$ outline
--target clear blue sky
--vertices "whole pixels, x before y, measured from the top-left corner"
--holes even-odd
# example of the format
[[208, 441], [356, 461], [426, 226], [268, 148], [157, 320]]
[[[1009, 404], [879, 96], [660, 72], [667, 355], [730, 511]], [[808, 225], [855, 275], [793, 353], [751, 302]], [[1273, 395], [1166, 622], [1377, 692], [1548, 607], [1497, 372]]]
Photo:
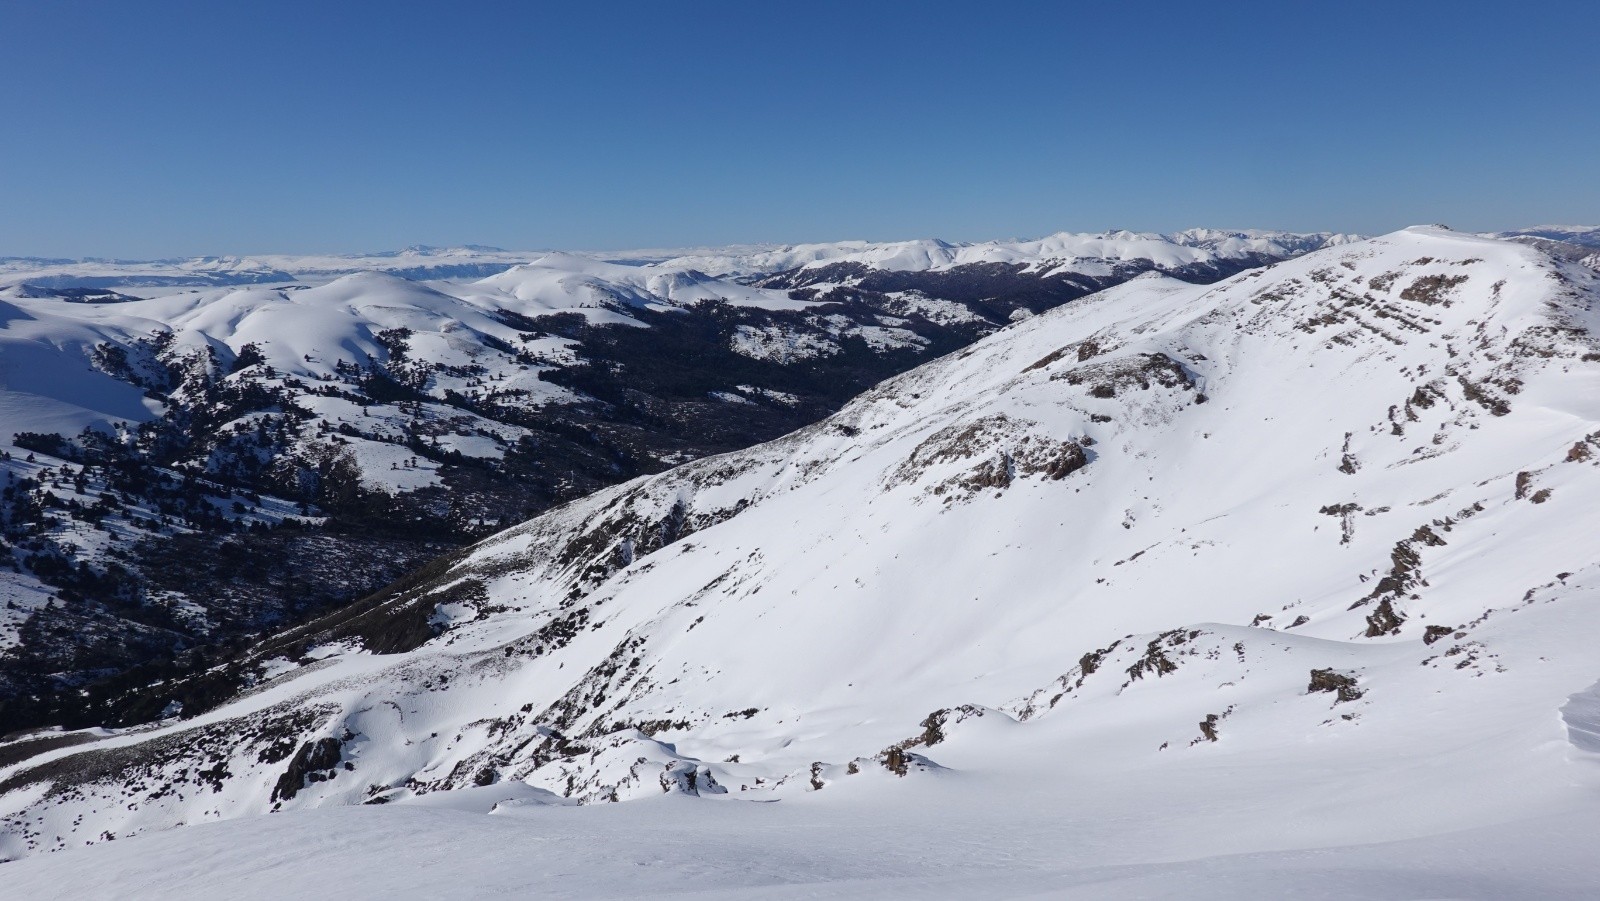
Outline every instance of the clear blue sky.
[[416, 243], [586, 248], [936, 236], [975, 239], [1112, 228], [1167, 230], [1198, 225], [1379, 232], [1422, 221], [1478, 229], [1600, 218], [1600, 1], [1498, 2], [915, 2], [799, 3], [280, 2], [0, 0], [0, 255], [125, 256], [376, 250]]

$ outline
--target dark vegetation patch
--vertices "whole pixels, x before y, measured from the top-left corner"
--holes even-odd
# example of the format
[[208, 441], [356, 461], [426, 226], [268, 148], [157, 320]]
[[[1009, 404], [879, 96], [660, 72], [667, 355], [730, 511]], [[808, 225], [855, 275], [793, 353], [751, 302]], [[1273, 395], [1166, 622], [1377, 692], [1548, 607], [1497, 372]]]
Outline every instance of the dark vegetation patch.
[[139, 664], [85, 684], [77, 696], [42, 695], [10, 699], [0, 706], [0, 713], [19, 719], [41, 719], [73, 729], [96, 725], [124, 727], [159, 719], [172, 703], [179, 705], [184, 716], [193, 717], [225, 703], [251, 684], [259, 661], [278, 656], [298, 661], [311, 646], [349, 640], [375, 653], [396, 653], [412, 649], [439, 633], [432, 621], [437, 604], [470, 596], [482, 590], [481, 584], [469, 580], [446, 585], [445, 574], [460, 559], [460, 553], [438, 558], [360, 600], [258, 642], [239, 641], [230, 646], [195, 648], [186, 653]]
[[[848, 282], [850, 287], [829, 289], [828, 296], [868, 298], [896, 292], [919, 292], [925, 296], [958, 301], [995, 324], [1006, 323], [1018, 308], [1038, 313], [1114, 285], [1156, 268], [1150, 261], [1105, 260], [1112, 271], [1108, 276], [1092, 276], [1074, 272], [1048, 274], [1049, 266], [1031, 268], [1025, 264], [995, 263], [968, 264], [935, 271], [909, 272], [881, 270], [850, 262], [791, 270], [755, 280], [756, 286], [790, 289], [792, 293], [807, 297], [815, 295], [820, 286]], [[1242, 259], [1218, 261], [1165, 270], [1166, 275], [1196, 283], [1211, 283], [1255, 267], [1275, 262], [1275, 258], [1261, 256]]]
[[239, 750], [254, 751], [260, 762], [278, 762], [289, 755], [273, 757], [270, 750], [285, 744], [292, 750], [299, 736], [311, 731], [335, 712], [327, 705], [316, 707], [281, 706], [237, 719], [184, 730], [131, 745], [102, 748], [92, 747], [17, 772], [0, 784], [0, 796], [30, 785], [51, 783], [45, 797], [79, 796], [97, 786], [107, 786], [134, 799], [150, 802], [184, 790], [203, 789], [219, 791], [224, 779], [231, 775], [225, 768], [229, 757]]
[[8, 767], [50, 750], [96, 741], [96, 736], [79, 732], [60, 733], [28, 737], [15, 741], [0, 744], [0, 768]]

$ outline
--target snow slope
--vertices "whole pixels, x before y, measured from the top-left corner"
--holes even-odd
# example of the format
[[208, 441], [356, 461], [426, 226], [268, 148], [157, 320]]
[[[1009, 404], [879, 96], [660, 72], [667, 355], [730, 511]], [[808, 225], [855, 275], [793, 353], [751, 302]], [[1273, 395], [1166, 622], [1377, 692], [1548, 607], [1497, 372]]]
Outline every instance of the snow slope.
[[30, 301], [0, 302], [0, 420], [15, 431], [48, 431], [74, 434], [88, 426], [108, 428], [114, 423], [147, 419], [159, 408], [143, 396], [141, 389], [92, 368], [90, 355], [95, 345], [123, 337], [119, 329], [108, 330], [99, 324], [60, 314], [60, 305], [35, 305]]
[[[1203, 282], [1316, 246], [1325, 237], [1198, 231], [1177, 236], [1098, 237], [1090, 243], [1120, 259], [1049, 260], [1047, 271], [1018, 276], [1030, 263], [899, 273], [896, 287], [766, 285], [706, 274], [689, 259], [635, 253], [626, 265], [583, 253], [512, 254], [481, 248], [414, 248], [392, 254], [171, 261], [0, 261], [0, 281], [29, 278], [0, 289], [6, 320], [0, 324], [0, 477], [13, 491], [0, 505], [0, 563], [14, 564], [0, 587], [0, 732], [52, 722], [136, 722], [162, 707], [128, 713], [129, 685], [109, 685], [129, 666], [358, 598], [448, 545], [459, 545], [600, 487], [697, 457], [747, 446], [814, 421], [877, 381], [970, 342], [1013, 319], [1057, 306], [1175, 260], [1199, 261], [1163, 270]], [[793, 262], [781, 248], [718, 249], [710, 262], [741, 271]], [[381, 553], [368, 540], [400, 523], [381, 550], [387, 567], [341, 567], [348, 577], [329, 582], [326, 561]], [[962, 246], [1016, 260], [1078, 240], [1061, 235], [1043, 242]], [[847, 242], [794, 252], [821, 258], [883, 246]], [[321, 533], [302, 542], [274, 529], [284, 523]], [[187, 613], [136, 624], [152, 608]], [[127, 642], [127, 630], [143, 631], [151, 646]]]
[[[990, 879], [1002, 894], [1098, 885], [1173, 893], [1211, 873], [1266, 896], [1277, 886], [1347, 879], [1353, 896], [1561, 894], [1599, 875], [1566, 838], [1591, 832], [1600, 771], [1592, 735], [1600, 563], [1591, 538], [1600, 498], [1600, 296], [1595, 275], [1521, 244], [1413, 228], [1197, 287], [1153, 274], [1023, 322], [867, 392], [834, 417], [774, 442], [602, 491], [501, 534], [375, 607], [334, 616], [255, 650], [256, 689], [191, 717], [132, 731], [39, 737], [0, 773], [0, 854], [16, 857], [211, 820], [384, 801], [402, 808], [249, 820], [20, 867], [26, 878], [92, 885], [78, 858], [151, 885], [161, 862], [213, 844], [269, 843], [285, 829], [317, 829], [316, 866], [336, 867], [343, 847], [397, 848], [444, 828], [498, 850], [501, 826], [403, 808], [442, 797], [503, 812], [533, 837], [591, 828], [604, 836], [582, 855], [537, 851], [483, 871], [465, 849], [439, 866], [577, 895], [633, 893], [632, 865], [660, 860], [668, 879], [731, 892], [854, 879], [856, 892], [979, 894]], [[902, 838], [879, 853], [840, 858], [833, 842], [785, 838], [845, 823]], [[707, 822], [708, 843], [639, 859], [666, 822]], [[1494, 870], [1522, 820], [1554, 843], [1506, 874]], [[692, 814], [655, 802], [588, 814], [538, 806], [657, 798], [698, 797]], [[240, 879], [263, 859], [246, 856], [223, 871]]]

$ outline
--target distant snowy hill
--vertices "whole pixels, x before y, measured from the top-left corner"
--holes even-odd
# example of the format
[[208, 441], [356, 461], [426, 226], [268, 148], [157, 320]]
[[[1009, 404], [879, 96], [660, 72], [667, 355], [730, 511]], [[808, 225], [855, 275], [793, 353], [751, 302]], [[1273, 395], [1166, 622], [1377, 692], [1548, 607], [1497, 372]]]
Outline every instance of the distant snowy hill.
[[1492, 236], [1509, 239], [1524, 238], [1533, 238], [1577, 245], [1591, 248], [1600, 249], [1600, 226], [1573, 226], [1547, 225], [1496, 233]]
[[859, 241], [793, 245], [746, 245], [729, 247], [569, 253], [515, 252], [476, 245], [448, 248], [419, 245], [392, 252], [340, 255], [292, 255], [268, 254], [145, 261], [130, 260], [0, 257], [0, 287], [27, 284], [43, 288], [194, 287], [324, 280], [363, 271], [382, 272], [413, 280], [478, 279], [541, 260], [578, 258], [665, 270], [690, 270], [721, 278], [751, 277], [835, 261], [862, 262], [884, 269], [929, 269], [983, 262], [1024, 262], [1070, 259], [1148, 260], [1164, 270], [1202, 261], [1260, 256], [1280, 259], [1353, 238], [1344, 235], [1195, 229], [1168, 235], [1120, 231], [1096, 235], [1063, 233], [1032, 241], [951, 243], [936, 239], [882, 243]]
[[[784, 248], [728, 248], [697, 254], [512, 254], [490, 248], [426, 248], [354, 257], [261, 257], [147, 262], [0, 261], [0, 502], [0, 649], [0, 733], [41, 724], [141, 723], [163, 712], [140, 688], [203, 667], [232, 646], [364, 596], [437, 555], [607, 485], [772, 438], [819, 419], [870, 386], [1021, 319], [1153, 270], [1203, 283], [1346, 238], [1323, 235], [1198, 231], [1170, 235], [1057, 235], [1034, 242], [842, 244]], [[850, 260], [796, 270], [799, 261]]]
[[1514, 241], [1538, 248], [1553, 256], [1577, 263], [1593, 270], [1600, 271], [1600, 226], [1540, 226], [1533, 228], [1496, 233], [1488, 236]]
[[893, 298], [915, 310], [925, 297], [976, 302], [999, 296], [1043, 301], [1099, 289], [1153, 269], [1190, 281], [1211, 281], [1254, 266], [1259, 266], [1355, 240], [1352, 236], [1332, 234], [1303, 235], [1254, 231], [1237, 232], [1197, 229], [1166, 235], [1122, 231], [1093, 234], [1061, 233], [1034, 241], [951, 244], [937, 240], [871, 245], [813, 259], [793, 268], [751, 281], [762, 287], [795, 289], [807, 298], [836, 299], [867, 291]]
[[102, 259], [59, 259], [20, 257], [0, 257], [0, 285], [28, 284], [48, 288], [82, 288], [188, 286], [195, 287], [275, 283], [306, 279], [325, 279], [362, 271], [377, 271], [411, 279], [482, 278], [526, 261], [530, 255], [483, 247], [443, 248], [416, 246], [402, 251], [362, 255], [289, 256], [274, 255], [207, 257], [145, 261]]
[[1206, 229], [1197, 229], [1168, 235], [1122, 231], [1093, 234], [1061, 233], [1030, 241], [955, 244], [934, 240], [868, 245], [804, 262], [804, 268], [820, 268], [832, 263], [861, 263], [872, 268], [902, 271], [923, 271], [979, 264], [1022, 264], [1039, 268], [1076, 261], [1103, 261], [1107, 263], [1150, 259], [1159, 269], [1175, 269], [1199, 263], [1257, 256], [1282, 259], [1325, 246], [1357, 240], [1351, 236], [1328, 234], [1297, 235], [1255, 231], [1235, 232]]
[[[1416, 893], [1481, 896], [1488, 864], [1525, 829], [1562, 849], [1567, 826], [1592, 831], [1600, 748], [1593, 636], [1600, 631], [1600, 558], [1592, 538], [1600, 505], [1600, 275], [1519, 243], [1421, 228], [1334, 246], [1205, 286], [1149, 272], [1085, 299], [1034, 315], [862, 393], [835, 414], [777, 440], [603, 489], [495, 535], [385, 591], [150, 692], [167, 717], [143, 728], [41, 733], [0, 746], [0, 856], [21, 857], [214, 820], [285, 814], [83, 855], [151, 878], [138, 848], [171, 862], [195, 847], [265, 848], [302, 822], [331, 844], [303, 852], [328, 873], [351, 845], [445, 832], [488, 836], [502, 828], [417, 807], [488, 811], [553, 835], [615, 817], [593, 844], [591, 879], [644, 888], [630, 848], [650, 847], [671, 885], [701, 876], [728, 892], [895, 875], [894, 891], [984, 895], [986, 859], [1006, 894], [1062, 887], [1016, 869], [1078, 866], [1083, 884], [1248, 878], [1317, 865], [1284, 852], [1362, 843], [1371, 853], [1318, 852], [1333, 887], [1367, 895], [1379, 860]], [[470, 883], [508, 873], [551, 891], [555, 876], [454, 856], [433, 862]], [[1579, 877], [1525, 867], [1492, 894], [1578, 891]], [[827, 849], [841, 829], [880, 850], [871, 861]], [[670, 821], [715, 838], [689, 847], [648, 825]], [[87, 884], [63, 858], [18, 871]], [[362, 804], [399, 805], [335, 819], [306, 810]], [[732, 873], [717, 848], [766, 848]], [[1246, 854], [1205, 867], [1161, 869], [1176, 860]], [[580, 817], [557, 806], [616, 802], [630, 803]], [[1451, 866], [1451, 847], [1479, 849]]]

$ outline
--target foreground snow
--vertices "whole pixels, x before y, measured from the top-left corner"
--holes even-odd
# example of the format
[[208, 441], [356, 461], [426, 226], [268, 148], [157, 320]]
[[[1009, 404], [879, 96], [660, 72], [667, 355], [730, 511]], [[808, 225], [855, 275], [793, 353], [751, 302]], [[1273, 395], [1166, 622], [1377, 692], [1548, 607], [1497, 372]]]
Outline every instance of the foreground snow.
[[[918, 793], [883, 792], [833, 803], [706, 803], [671, 796], [625, 805], [574, 808], [523, 806], [492, 815], [452, 809], [404, 807], [334, 809], [207, 825], [6, 865], [3, 880], [11, 897], [195, 901], [320, 897], [341, 899], [526, 897], [561, 898], [679, 897], [713, 899], [881, 898], [1238, 899], [1592, 899], [1596, 875], [1592, 849], [1600, 818], [1594, 806], [1421, 837], [1385, 836], [1382, 809], [1337, 835], [1309, 838], [1253, 785], [1253, 771], [1218, 768], [1207, 784], [1168, 797], [1133, 796], [1114, 804], [1028, 794], [997, 797], [965, 785], [938, 785]], [[1220, 791], [1237, 796], [1237, 808], [1256, 806], [1253, 819], [1213, 804]]]

